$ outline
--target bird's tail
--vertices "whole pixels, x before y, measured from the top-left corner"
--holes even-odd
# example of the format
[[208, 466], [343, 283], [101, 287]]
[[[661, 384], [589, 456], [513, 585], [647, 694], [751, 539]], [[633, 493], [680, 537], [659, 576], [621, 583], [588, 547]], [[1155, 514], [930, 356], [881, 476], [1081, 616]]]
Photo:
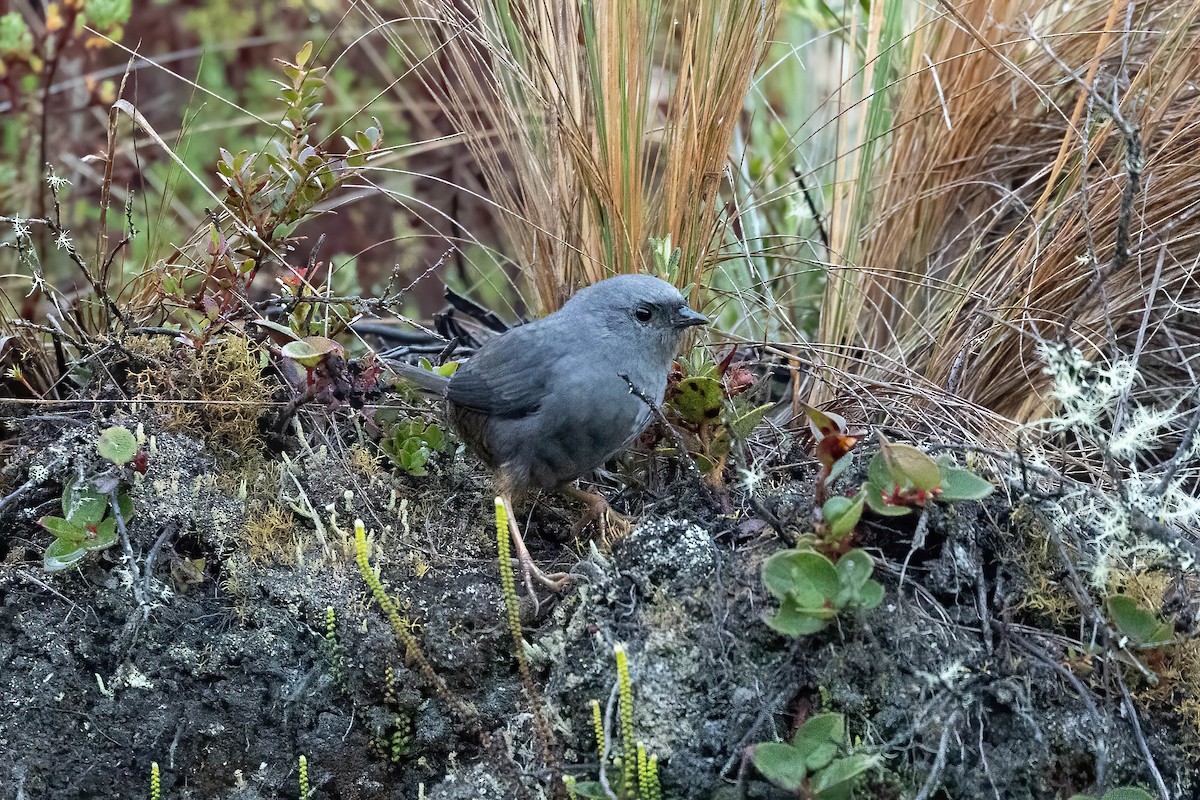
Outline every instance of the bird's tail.
[[413, 364], [391, 360], [384, 360], [388, 367], [396, 373], [405, 381], [425, 392], [440, 397], [445, 396], [449, 381], [448, 377]]

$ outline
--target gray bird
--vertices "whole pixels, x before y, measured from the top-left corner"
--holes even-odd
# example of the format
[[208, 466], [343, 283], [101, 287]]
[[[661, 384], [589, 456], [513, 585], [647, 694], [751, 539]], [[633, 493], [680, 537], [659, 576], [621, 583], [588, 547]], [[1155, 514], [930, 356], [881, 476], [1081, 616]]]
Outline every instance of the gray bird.
[[[679, 291], [666, 281], [646, 275], [617, 275], [580, 290], [560, 310], [487, 341], [448, 379], [419, 368], [400, 366], [403, 374], [425, 389], [445, 396], [451, 421], [465, 443], [498, 473], [498, 488], [514, 521], [509, 498], [516, 492], [534, 488], [562, 490], [584, 501], [590, 510], [583, 523], [607, 511], [606, 500], [569, 484], [599, 467], [622, 450], [648, 426], [653, 412], [646, 402], [662, 403], [670, 370], [687, 328], [708, 323], [707, 317], [691, 309]], [[561, 588], [565, 575], [546, 576], [533, 563], [514, 524], [512, 537], [530, 589], [532, 578], [555, 589]]]

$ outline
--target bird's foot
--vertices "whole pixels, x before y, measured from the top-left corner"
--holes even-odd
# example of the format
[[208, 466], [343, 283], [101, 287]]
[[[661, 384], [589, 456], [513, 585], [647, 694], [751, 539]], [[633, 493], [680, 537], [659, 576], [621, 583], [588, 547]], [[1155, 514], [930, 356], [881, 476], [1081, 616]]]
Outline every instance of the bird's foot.
[[572, 528], [572, 535], [578, 538], [589, 524], [596, 522], [599, 528], [602, 542], [609, 544], [627, 535], [633, 526], [630, 520], [612, 509], [607, 500], [601, 495], [589, 492], [574, 486], [568, 486], [562, 491], [584, 503], [587, 510]]
[[509, 525], [512, 542], [516, 553], [516, 559], [521, 569], [524, 585], [532, 602], [535, 616], [540, 613], [540, 603], [538, 599], [535, 583], [547, 588], [556, 593], [562, 591], [569, 582], [569, 575], [562, 572], [547, 574], [536, 565], [524, 542], [509, 502], [505, 499], [509, 514]]

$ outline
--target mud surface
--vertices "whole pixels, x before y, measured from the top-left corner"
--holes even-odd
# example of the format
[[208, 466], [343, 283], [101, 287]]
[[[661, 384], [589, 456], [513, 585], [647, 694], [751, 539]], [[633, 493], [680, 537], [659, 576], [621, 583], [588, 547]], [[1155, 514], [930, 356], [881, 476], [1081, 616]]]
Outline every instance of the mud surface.
[[[822, 709], [844, 713], [853, 741], [886, 757], [862, 784], [861, 796], [957, 798], [1060, 798], [1090, 788], [1099, 768], [1110, 785], [1153, 783], [1112, 677], [1073, 670], [1068, 642], [1020, 601], [1033, 584], [1026, 554], [1036, 533], [1017, 524], [1004, 490], [985, 503], [930, 509], [924, 520], [872, 521], [861, 530], [887, 592], [883, 605], [807, 637], [788, 640], [762, 624], [774, 605], [759, 579], [762, 561], [811, 524], [811, 469], [762, 465], [759, 512], [735, 489], [722, 498], [686, 477], [623, 491], [617, 501], [635, 521], [633, 531], [610, 546], [569, 535], [579, 508], [556, 496], [533, 500], [526, 531], [539, 564], [572, 572], [571, 588], [524, 610], [525, 650], [557, 743], [557, 764], [546, 768], [516, 664], [496, 567], [490, 483], [478, 464], [462, 453], [438, 458], [423, 478], [399, 474], [355, 439], [354, 426], [309, 420], [307, 443], [234, 460], [148, 413], [96, 422], [90, 417], [14, 420], [0, 495], [23, 488], [0, 516], [0, 799], [146, 798], [152, 761], [161, 769], [163, 798], [297, 798], [299, 756], [305, 755], [314, 798], [549, 798], [554, 769], [594, 781], [598, 767], [590, 701], [609, 711], [615, 691], [614, 643], [625, 643], [634, 684], [635, 735], [658, 759], [666, 798], [786, 797], [757, 776], [746, 755], [752, 743], [788, 738], [799, 718]], [[140, 427], [151, 456], [145, 476], [126, 474], [135, 511], [127, 529], [132, 562], [121, 545], [88, 556], [80, 567], [49, 575], [40, 566], [49, 535], [35, 521], [58, 510], [64, 481], [106, 469], [94, 446], [101, 426]], [[353, 561], [353, 519], [371, 531], [370, 561], [408, 619], [432, 668], [478, 716], [474, 731], [432, 689], [375, 604]], [[1194, 796], [1195, 738], [1166, 702], [1142, 704], [1142, 733], [1166, 784], [1180, 797]]]

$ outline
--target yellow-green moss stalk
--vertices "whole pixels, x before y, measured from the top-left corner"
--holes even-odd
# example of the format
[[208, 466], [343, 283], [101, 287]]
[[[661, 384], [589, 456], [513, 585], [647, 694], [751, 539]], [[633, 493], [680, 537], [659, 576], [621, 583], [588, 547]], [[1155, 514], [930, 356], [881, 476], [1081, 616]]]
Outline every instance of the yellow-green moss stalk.
[[603, 719], [599, 701], [593, 698], [590, 702], [591, 705], [593, 729], [601, 771], [604, 769], [605, 747], [605, 739]]
[[636, 746], [637, 752], [638, 796], [639, 800], [649, 800], [650, 794], [650, 784], [647, 754], [644, 744], [639, 741]]
[[618, 680], [619, 706], [619, 718], [622, 750], [623, 784], [627, 794], [635, 790], [637, 768], [633, 728], [633, 706], [632, 685], [625, 648], [621, 643], [614, 646]]
[[309, 800], [311, 793], [311, 789], [309, 781], [307, 762], [306, 756], [302, 754], [299, 757], [299, 790], [300, 788], [299, 800]]
[[150, 774], [150, 787], [149, 796], [150, 800], [161, 800], [161, 779], [159, 766], [157, 762], [152, 762]]
[[343, 678], [341, 652], [337, 637], [337, 623], [335, 609], [331, 606], [327, 606], [324, 614], [325, 636], [325, 644], [329, 663], [330, 675], [336, 684], [341, 685]]
[[533, 679], [526, 655], [520, 616], [519, 602], [515, 588], [515, 579], [510, 556], [510, 531], [507, 509], [502, 497], [495, 497], [495, 520], [499, 571], [509, 630], [512, 636], [521, 682], [530, 703], [535, 730], [541, 747], [545, 765], [556, 775], [561, 773], [556, 755], [557, 742], [552, 729], [544, 715], [540, 693]]
[[365, 525], [360, 518], [355, 523], [355, 550], [356, 562], [363, 580], [367, 584], [394, 632], [403, 644], [408, 658], [417, 665], [419, 671], [440, 699], [447, 704], [474, 733], [483, 736], [477, 713], [463, 701], [452, 693], [444, 681], [433, 669], [412, 632], [413, 624], [400, 614], [395, 604], [388, 595], [368, 561]]
[[658, 766], [658, 760], [656, 755], [650, 754], [648, 761], [647, 770], [649, 789], [647, 794], [642, 800], [662, 800], [662, 792], [659, 779]]

